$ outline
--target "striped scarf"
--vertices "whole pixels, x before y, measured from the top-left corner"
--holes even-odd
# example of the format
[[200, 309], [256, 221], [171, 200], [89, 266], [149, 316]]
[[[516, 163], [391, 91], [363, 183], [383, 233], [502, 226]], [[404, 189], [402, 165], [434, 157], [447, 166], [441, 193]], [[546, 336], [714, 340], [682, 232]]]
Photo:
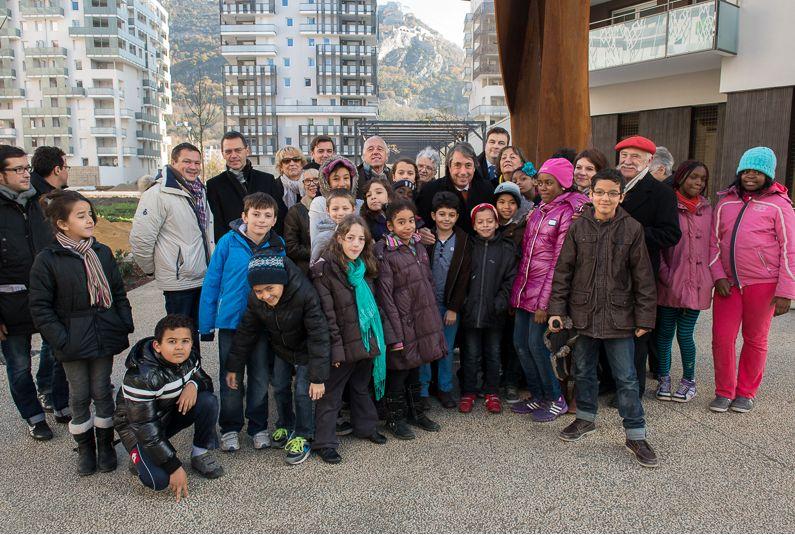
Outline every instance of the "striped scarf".
[[73, 251], [79, 255], [83, 261], [86, 273], [87, 281], [87, 288], [89, 293], [91, 306], [97, 306], [106, 309], [110, 308], [112, 301], [111, 293], [108, 281], [98, 257], [92, 246], [94, 242], [94, 237], [77, 241], [71, 239], [61, 232], [57, 232], [56, 237], [57, 241], [64, 247]]
[[202, 227], [206, 229], [208, 224], [208, 216], [205, 203], [205, 186], [198, 177], [192, 181], [180, 177], [182, 184], [190, 195], [193, 201], [193, 206]]

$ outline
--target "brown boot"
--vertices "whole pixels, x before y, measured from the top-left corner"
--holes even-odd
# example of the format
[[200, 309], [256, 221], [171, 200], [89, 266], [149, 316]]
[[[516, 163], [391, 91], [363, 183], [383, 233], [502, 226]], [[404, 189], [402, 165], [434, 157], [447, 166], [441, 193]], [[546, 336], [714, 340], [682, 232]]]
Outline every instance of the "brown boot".
[[637, 462], [642, 466], [652, 468], [657, 467], [659, 463], [657, 456], [653, 449], [646, 440], [632, 440], [626, 439], [626, 448], [634, 455]]

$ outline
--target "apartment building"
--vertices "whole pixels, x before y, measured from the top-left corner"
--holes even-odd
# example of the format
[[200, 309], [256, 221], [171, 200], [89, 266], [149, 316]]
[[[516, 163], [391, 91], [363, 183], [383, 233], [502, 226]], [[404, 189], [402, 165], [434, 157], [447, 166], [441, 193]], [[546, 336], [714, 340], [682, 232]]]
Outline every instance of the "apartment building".
[[157, 0], [0, 0], [0, 21], [5, 20], [0, 31], [0, 143], [19, 145], [31, 153], [40, 145], [56, 145], [67, 153], [71, 185], [108, 186], [134, 181], [144, 174], [152, 174], [164, 159], [165, 114], [170, 113], [170, 91], [168, 24], [167, 12]]
[[469, 99], [469, 119], [483, 121], [490, 125], [506, 117], [508, 113], [503, 90], [497, 43], [494, 0], [472, 0], [470, 12], [465, 17], [464, 47], [466, 56], [464, 72], [465, 82], [464, 93]]
[[221, 51], [228, 64], [224, 66], [224, 129], [241, 131], [250, 141], [253, 163], [260, 166], [273, 166], [277, 149], [286, 145], [299, 146], [308, 153], [311, 138], [324, 133], [334, 139], [339, 152], [351, 158], [357, 157], [360, 150], [354, 126], [356, 121], [377, 116], [377, 37], [376, 0], [220, 0]]

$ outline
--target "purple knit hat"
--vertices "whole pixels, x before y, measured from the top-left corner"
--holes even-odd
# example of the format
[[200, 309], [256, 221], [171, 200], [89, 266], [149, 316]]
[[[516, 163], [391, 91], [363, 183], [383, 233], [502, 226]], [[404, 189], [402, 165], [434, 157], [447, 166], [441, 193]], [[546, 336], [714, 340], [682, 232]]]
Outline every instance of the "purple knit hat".
[[341, 156], [335, 156], [321, 168], [321, 172], [327, 181], [333, 170], [341, 165], [345, 166], [349, 171], [353, 181], [358, 175], [358, 171], [351, 161]]
[[543, 173], [551, 175], [556, 179], [563, 189], [568, 189], [572, 187], [573, 181], [573, 174], [574, 168], [571, 162], [564, 158], [553, 158], [544, 162], [539, 170], [536, 178]]

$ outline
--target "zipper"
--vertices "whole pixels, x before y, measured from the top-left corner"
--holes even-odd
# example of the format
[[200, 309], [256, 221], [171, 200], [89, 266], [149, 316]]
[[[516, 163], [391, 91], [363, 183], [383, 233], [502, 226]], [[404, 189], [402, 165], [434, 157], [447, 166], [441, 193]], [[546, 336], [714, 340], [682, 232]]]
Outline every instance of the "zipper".
[[733, 277], [739, 289], [742, 289], [742, 284], [740, 283], [739, 276], [737, 272], [735, 252], [735, 248], [738, 229], [745, 211], [750, 204], [751, 200], [745, 202], [739, 213], [734, 225], [730, 245], [730, 257], [729, 259]]
[[[455, 270], [454, 274], [453, 281], [457, 281], [461, 266], [463, 263], [463, 252], [461, 258]], [[466, 247], [468, 244], [468, 239], [469, 235], [464, 233], [464, 242], [462, 246], [464, 251], [466, 251]], [[449, 301], [449, 296], [445, 294], [445, 300]], [[449, 292], [452, 293], [452, 287]]]
[[32, 230], [30, 224], [30, 220], [26, 211], [18, 203], [14, 203], [18, 208], [23, 218], [26, 231], [28, 237], [26, 241], [27, 241], [30, 251], [32, 258], [36, 258], [36, 252], [32, 242], [33, 238]]
[[278, 313], [274, 306], [274, 315], [276, 323], [277, 328], [279, 331], [281, 340], [284, 347], [288, 347], [287, 346], [286, 342], [283, 336], [283, 332], [279, 324], [278, 315]]
[[521, 301], [521, 296], [527, 284], [527, 280], [530, 266], [531, 266], [534, 248], [535, 243], [539, 232], [542, 225], [548, 213], [543, 215], [539, 223], [534, 232], [533, 242], [531, 244], [530, 250], [527, 256], [528, 260], [523, 279], [524, 281], [517, 295]]
[[479, 297], [478, 308], [477, 321], [477, 325], [480, 326], [481, 320], [481, 316], [483, 300], [483, 296], [485, 281], [486, 264], [488, 251], [489, 242], [486, 240], [485, 244], [482, 263], [481, 276], [481, 281]]

